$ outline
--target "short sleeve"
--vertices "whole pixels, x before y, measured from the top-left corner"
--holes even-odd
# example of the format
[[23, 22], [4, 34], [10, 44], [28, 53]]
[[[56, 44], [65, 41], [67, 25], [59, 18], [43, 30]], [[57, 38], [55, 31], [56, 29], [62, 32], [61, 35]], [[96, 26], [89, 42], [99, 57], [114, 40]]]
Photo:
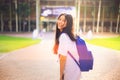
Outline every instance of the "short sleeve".
[[68, 51], [69, 41], [70, 40], [67, 34], [66, 33], [62, 33], [59, 39], [59, 41], [58, 54], [60, 54], [66, 56]]

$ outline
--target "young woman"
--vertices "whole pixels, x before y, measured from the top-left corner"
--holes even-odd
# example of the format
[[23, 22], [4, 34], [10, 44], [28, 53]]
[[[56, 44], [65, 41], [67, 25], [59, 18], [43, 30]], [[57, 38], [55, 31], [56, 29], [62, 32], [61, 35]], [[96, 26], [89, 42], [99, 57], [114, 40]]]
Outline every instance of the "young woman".
[[75, 62], [71, 57], [71, 56], [68, 55], [68, 50], [76, 59], [77, 61], [79, 58], [77, 51], [75, 40], [76, 40], [73, 33], [73, 19], [71, 15], [69, 14], [61, 14], [58, 18], [56, 25], [56, 31], [55, 42], [54, 49], [54, 53], [58, 53], [59, 57], [60, 65], [60, 80], [80, 80], [80, 77], [81, 73], [79, 68]]

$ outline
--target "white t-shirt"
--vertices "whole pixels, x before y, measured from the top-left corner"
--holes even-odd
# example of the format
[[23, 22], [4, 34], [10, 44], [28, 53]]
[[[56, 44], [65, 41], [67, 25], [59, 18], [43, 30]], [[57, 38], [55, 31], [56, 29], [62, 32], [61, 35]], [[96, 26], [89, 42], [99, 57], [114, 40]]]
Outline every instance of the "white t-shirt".
[[78, 55], [75, 41], [72, 41], [66, 33], [62, 33], [60, 36], [59, 40], [59, 44], [58, 53], [59, 54], [66, 56], [67, 58], [65, 66], [64, 75], [64, 80], [80, 80], [81, 73], [79, 68], [77, 64], [75, 62], [67, 52], [69, 51], [75, 58], [78, 62], [79, 58], [79, 56]]

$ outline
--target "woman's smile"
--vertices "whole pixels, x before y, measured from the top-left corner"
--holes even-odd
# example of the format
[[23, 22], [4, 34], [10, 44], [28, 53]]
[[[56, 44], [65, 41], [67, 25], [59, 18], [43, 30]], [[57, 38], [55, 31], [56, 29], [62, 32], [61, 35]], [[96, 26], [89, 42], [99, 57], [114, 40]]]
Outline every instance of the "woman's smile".
[[58, 28], [59, 29], [62, 31], [62, 29], [66, 27], [66, 20], [64, 15], [62, 15], [58, 20], [57, 22]]

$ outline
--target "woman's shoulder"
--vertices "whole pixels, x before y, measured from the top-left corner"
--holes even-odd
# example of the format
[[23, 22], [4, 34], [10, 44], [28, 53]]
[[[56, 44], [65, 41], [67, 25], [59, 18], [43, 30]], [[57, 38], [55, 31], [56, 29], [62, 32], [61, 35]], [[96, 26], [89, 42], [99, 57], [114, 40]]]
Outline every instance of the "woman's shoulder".
[[61, 36], [68, 36], [68, 34], [66, 33], [61, 33]]
[[69, 38], [68, 34], [66, 33], [62, 33], [60, 36], [60, 37], [65, 38]]
[[63, 33], [60, 35], [60, 39], [62, 39], [66, 40], [70, 39], [67, 33]]

